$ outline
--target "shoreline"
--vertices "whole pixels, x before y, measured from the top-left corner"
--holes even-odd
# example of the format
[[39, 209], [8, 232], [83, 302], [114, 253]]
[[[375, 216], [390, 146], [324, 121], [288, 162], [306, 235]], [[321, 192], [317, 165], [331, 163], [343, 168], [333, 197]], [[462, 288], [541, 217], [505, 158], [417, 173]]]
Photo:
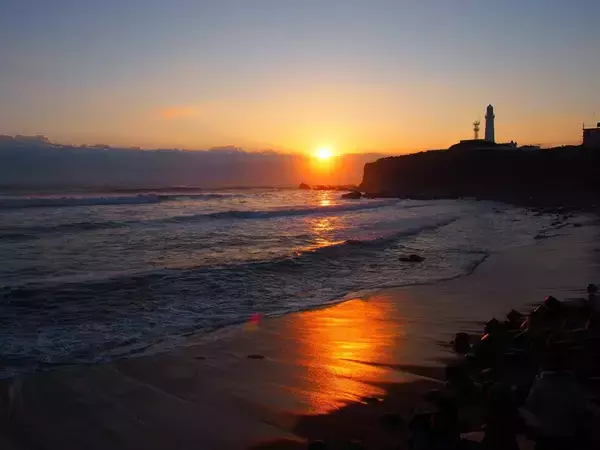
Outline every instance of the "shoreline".
[[[325, 303], [307, 306], [296, 310], [263, 315], [263, 319], [279, 319], [291, 314], [299, 314], [334, 307], [357, 298], [367, 298], [375, 296], [379, 293], [428, 286], [432, 287], [459, 279], [471, 276], [490, 258], [500, 255], [505, 252], [488, 252], [467, 271], [447, 278], [409, 283], [389, 284], [352, 291], [342, 296], [333, 297]], [[567, 236], [563, 234], [556, 234], [544, 235], [543, 232], [564, 230], [568, 226], [572, 233], [575, 228], [600, 226], [600, 221], [592, 217], [591, 213], [585, 214], [579, 208], [575, 208], [569, 212], [577, 212], [581, 214], [569, 216], [560, 220], [560, 224], [552, 226], [535, 236], [534, 241], [528, 244], [511, 247], [508, 251], [514, 251], [518, 249], [529, 248], [538, 245], [540, 241]], [[147, 353], [148, 348], [130, 355], [134, 358], [152, 356], [165, 351], [171, 351], [196, 345], [204, 340], [211, 341], [213, 337], [219, 339], [220, 335], [239, 332], [247, 322], [247, 320], [239, 320], [208, 331], [193, 331], [184, 335], [187, 340], [192, 339], [197, 341], [174, 348], [163, 350], [151, 350]], [[544, 207], [537, 208], [532, 207], [531, 211], [537, 214], [546, 213], [538, 210]], [[148, 347], [167, 348], [161, 342]], [[568, 221], [573, 218], [583, 219], [585, 223]], [[510, 206], [519, 207], [519, 205], [506, 203]], [[131, 356], [124, 356], [125, 359]], [[527, 304], [522, 306], [531, 306]]]
[[380, 422], [382, 415], [392, 411], [406, 421], [423, 394], [440, 383], [444, 362], [453, 356], [445, 346], [456, 332], [481, 328], [479, 324], [494, 315], [503, 315], [515, 305], [522, 309], [551, 293], [559, 297], [577, 296], [580, 289], [600, 276], [597, 246], [598, 226], [590, 225], [569, 229], [569, 234], [536, 241], [531, 246], [517, 247], [491, 256], [470, 275], [432, 284], [380, 289], [340, 303], [262, 320], [257, 330], [238, 325], [222, 328], [209, 337], [190, 336], [191, 345], [165, 353], [119, 360], [105, 364], [65, 367], [0, 382], [0, 443], [7, 448], [112, 448], [116, 449], [151, 448], [304, 448], [305, 440], [326, 438], [336, 442], [356, 438], [376, 448], [406, 439], [405, 430], [385, 431]]

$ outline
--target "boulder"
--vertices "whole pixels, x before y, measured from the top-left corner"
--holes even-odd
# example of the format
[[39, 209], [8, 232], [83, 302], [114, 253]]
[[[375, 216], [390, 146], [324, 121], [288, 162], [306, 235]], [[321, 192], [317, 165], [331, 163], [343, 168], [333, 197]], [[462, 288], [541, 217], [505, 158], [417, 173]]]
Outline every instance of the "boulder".
[[377, 397], [365, 397], [362, 399], [364, 403], [372, 405], [373, 404], [378, 404], [382, 402], [382, 399]]
[[364, 243], [363, 241], [355, 239], [348, 239], [346, 242], [346, 244], [351, 245], [363, 245]]
[[380, 424], [385, 428], [392, 430], [398, 429], [404, 425], [404, 420], [398, 414], [392, 413], [386, 413], [380, 417]]
[[458, 332], [455, 336], [453, 343], [453, 348], [454, 352], [461, 354], [467, 354], [470, 350], [470, 339], [468, 334], [463, 332]]
[[506, 325], [509, 330], [519, 330], [522, 324], [525, 319], [525, 316], [517, 311], [513, 309], [506, 316], [507, 322], [506, 320]]
[[399, 260], [405, 262], [422, 262], [426, 259], [420, 255], [412, 254], [411, 255], [405, 256], [400, 257]]
[[361, 199], [362, 195], [361, 192], [357, 191], [351, 191], [341, 196], [342, 199]]
[[324, 441], [318, 440], [317, 440], [309, 443], [307, 447], [310, 450], [326, 450], [327, 448], [327, 446]]
[[364, 450], [365, 448], [364, 444], [361, 441], [357, 440], [350, 440], [345, 444], [343, 448], [346, 450]]
[[492, 318], [485, 323], [484, 328], [484, 334], [492, 334], [498, 331], [498, 330], [500, 326], [500, 322], [496, 318]]
[[310, 190], [312, 189], [310, 185], [304, 183], [300, 183], [299, 188], [301, 190]]

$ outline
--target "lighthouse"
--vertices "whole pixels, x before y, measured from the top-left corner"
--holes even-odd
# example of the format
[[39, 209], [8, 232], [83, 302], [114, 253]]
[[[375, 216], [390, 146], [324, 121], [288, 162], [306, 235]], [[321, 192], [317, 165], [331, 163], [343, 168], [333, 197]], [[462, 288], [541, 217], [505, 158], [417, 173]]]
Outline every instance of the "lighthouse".
[[495, 142], [494, 121], [495, 118], [493, 106], [488, 104], [485, 119], [486, 119], [485, 126], [485, 141], [491, 142]]

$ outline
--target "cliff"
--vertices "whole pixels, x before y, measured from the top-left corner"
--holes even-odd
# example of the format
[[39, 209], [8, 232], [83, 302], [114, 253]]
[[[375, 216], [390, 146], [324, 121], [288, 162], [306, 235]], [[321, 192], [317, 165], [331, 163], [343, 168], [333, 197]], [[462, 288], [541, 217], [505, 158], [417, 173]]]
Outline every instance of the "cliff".
[[361, 190], [372, 196], [382, 196], [416, 198], [445, 198], [474, 197], [484, 199], [540, 203], [544, 202], [577, 204], [594, 202], [600, 192], [600, 151], [586, 150], [577, 145], [534, 151], [487, 149], [469, 151], [441, 150], [380, 159], [365, 165]]

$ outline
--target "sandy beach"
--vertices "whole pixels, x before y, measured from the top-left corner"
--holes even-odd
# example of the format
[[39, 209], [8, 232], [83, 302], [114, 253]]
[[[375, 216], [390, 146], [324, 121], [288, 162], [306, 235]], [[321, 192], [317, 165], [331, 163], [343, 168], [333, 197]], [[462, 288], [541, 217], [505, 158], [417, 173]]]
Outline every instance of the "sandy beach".
[[191, 335], [185, 348], [100, 365], [64, 367], [2, 382], [0, 401], [0, 447], [7, 449], [155, 449], [302, 448], [309, 439], [325, 439], [333, 443], [357, 439], [370, 448], [396, 448], [406, 440], [407, 432], [402, 423], [386, 429], [380, 419], [387, 413], [397, 413], [405, 422], [421, 402], [421, 394], [440, 384], [442, 364], [452, 357], [448, 344], [456, 331], [480, 331], [482, 322], [494, 316], [501, 317], [513, 307], [524, 311], [550, 293], [559, 298], [583, 296], [585, 284], [600, 280], [600, 255], [597, 244], [600, 230], [592, 223], [581, 227], [564, 227], [560, 236], [537, 240], [533, 246], [515, 248], [491, 256], [470, 275], [439, 283], [375, 291], [329, 307], [273, 318], [262, 318], [259, 323], [225, 328], [209, 335]]

